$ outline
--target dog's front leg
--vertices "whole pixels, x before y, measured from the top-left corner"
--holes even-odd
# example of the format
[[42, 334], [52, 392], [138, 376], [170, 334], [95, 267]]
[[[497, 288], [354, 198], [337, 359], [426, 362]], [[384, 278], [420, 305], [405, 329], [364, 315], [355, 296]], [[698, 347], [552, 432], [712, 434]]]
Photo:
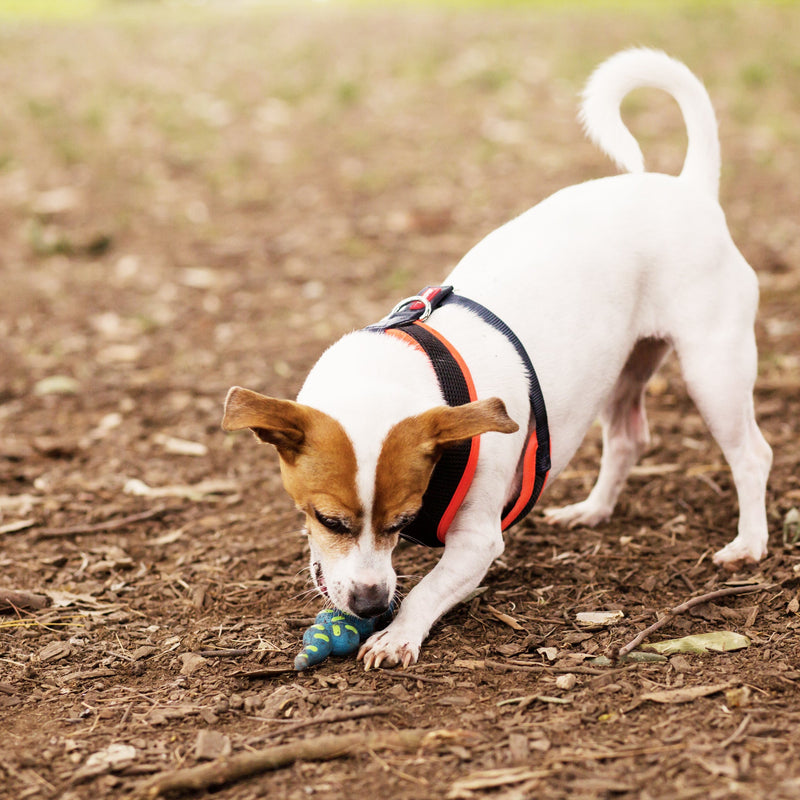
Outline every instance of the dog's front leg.
[[503, 553], [504, 545], [499, 525], [490, 533], [483, 527], [451, 529], [448, 533], [443, 555], [435, 567], [411, 591], [403, 602], [395, 619], [386, 629], [371, 636], [361, 647], [357, 658], [364, 660], [365, 669], [400, 664], [406, 667], [417, 661], [422, 643], [435, 621], [452, 607], [466, 598], [480, 583], [494, 560]]

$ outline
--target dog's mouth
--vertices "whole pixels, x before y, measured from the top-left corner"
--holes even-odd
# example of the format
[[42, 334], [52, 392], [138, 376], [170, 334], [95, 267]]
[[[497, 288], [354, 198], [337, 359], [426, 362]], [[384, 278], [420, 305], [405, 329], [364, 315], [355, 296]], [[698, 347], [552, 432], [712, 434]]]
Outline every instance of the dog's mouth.
[[327, 588], [324, 579], [322, 568], [320, 562], [314, 562], [313, 567], [313, 576], [315, 584], [319, 591], [326, 599], [330, 599], [327, 592]]

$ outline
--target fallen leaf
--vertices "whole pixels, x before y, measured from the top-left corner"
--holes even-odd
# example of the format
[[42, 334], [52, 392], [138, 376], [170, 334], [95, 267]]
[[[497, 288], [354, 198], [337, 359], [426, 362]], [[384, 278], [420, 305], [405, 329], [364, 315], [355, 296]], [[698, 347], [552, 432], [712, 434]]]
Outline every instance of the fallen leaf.
[[619, 661], [642, 663], [654, 663], [667, 661], [666, 656], [655, 652], [650, 652], [634, 651], [623, 656]]
[[79, 391], [80, 385], [78, 381], [70, 376], [62, 375], [54, 375], [42, 379], [35, 384], [34, 389], [34, 394], [38, 396], [75, 394]]
[[783, 523], [783, 541], [786, 546], [794, 546], [800, 543], [800, 510], [794, 506], [785, 515]]
[[649, 649], [661, 654], [668, 655], [679, 653], [705, 653], [709, 651], [725, 652], [743, 649], [750, 645], [750, 639], [744, 635], [728, 631], [718, 631], [702, 634], [692, 635], [680, 638], [642, 645], [642, 649]]
[[731, 683], [718, 684], [680, 688], [671, 690], [664, 690], [647, 693], [641, 695], [640, 699], [665, 704], [680, 704], [690, 702], [700, 698], [721, 692], [732, 687]]
[[226, 480], [208, 480], [192, 485], [171, 485], [163, 487], [150, 487], [144, 481], [135, 478], [127, 480], [122, 490], [127, 494], [154, 498], [167, 497], [180, 497], [196, 501], [201, 500], [210, 495], [234, 493], [238, 487], [234, 481]]
[[87, 606], [91, 608], [100, 608], [101, 605], [97, 599], [91, 595], [87, 594], [76, 594], [61, 590], [44, 590], [44, 593], [52, 600], [54, 608], [65, 608], [73, 606]]
[[472, 791], [499, 787], [550, 776], [551, 771], [546, 769], [532, 769], [528, 767], [512, 767], [477, 771], [455, 781], [447, 795], [448, 800], [455, 800], [459, 798], [472, 797]]
[[158, 444], [163, 447], [165, 451], [171, 454], [201, 457], [208, 455], [208, 449], [204, 444], [166, 435], [159, 433], [154, 436], [154, 441]]
[[129, 765], [136, 759], [137, 753], [136, 748], [131, 745], [116, 743], [90, 755], [83, 766], [73, 775], [73, 780], [77, 782], [86, 780], [108, 772], [120, 770]]
[[606, 627], [614, 624], [624, 618], [624, 612], [616, 611], [582, 612], [576, 613], [576, 621], [580, 624], [586, 626], [597, 626]]
[[558, 649], [555, 647], [542, 647], [537, 649], [537, 653], [544, 656], [548, 661], [555, 661], [558, 655]]

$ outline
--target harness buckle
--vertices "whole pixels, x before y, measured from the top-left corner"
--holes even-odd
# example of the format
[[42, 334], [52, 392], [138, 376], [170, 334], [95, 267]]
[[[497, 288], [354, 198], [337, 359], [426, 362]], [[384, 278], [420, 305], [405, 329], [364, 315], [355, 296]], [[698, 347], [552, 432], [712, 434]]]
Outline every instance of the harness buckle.
[[392, 310], [389, 315], [390, 318], [395, 316], [406, 307], [410, 310], [415, 312], [420, 310], [420, 305], [422, 308], [421, 313], [414, 317], [420, 321], [424, 321], [428, 319], [432, 313], [433, 308], [430, 300], [422, 295], [414, 295], [401, 300]]

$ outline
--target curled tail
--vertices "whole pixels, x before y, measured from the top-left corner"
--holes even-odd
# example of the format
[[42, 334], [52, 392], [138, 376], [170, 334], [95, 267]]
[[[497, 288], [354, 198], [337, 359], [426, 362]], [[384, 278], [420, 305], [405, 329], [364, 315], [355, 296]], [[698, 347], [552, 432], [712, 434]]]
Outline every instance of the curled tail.
[[717, 198], [719, 187], [720, 153], [716, 120], [709, 96], [701, 82], [685, 65], [662, 52], [649, 49], [629, 49], [616, 54], [599, 66], [591, 76], [584, 90], [581, 116], [587, 135], [623, 169], [630, 172], [645, 172], [641, 148], [620, 117], [620, 103], [631, 90], [641, 87], [659, 88], [670, 94], [678, 103], [687, 128], [688, 146], [681, 177], [696, 183]]

